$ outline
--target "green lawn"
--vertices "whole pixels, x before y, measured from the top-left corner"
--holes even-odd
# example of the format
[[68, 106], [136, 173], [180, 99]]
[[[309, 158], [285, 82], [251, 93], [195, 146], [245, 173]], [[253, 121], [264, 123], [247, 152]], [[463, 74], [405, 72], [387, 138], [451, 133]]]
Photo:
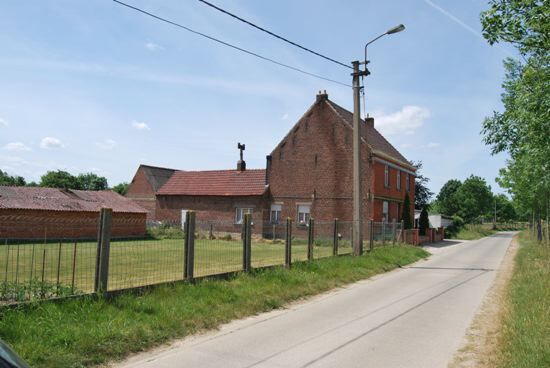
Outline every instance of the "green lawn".
[[550, 367], [550, 247], [530, 239], [528, 232], [522, 232], [520, 238], [520, 248], [517, 255], [515, 268], [507, 296], [505, 317], [503, 322], [499, 361], [499, 367], [508, 368], [529, 368]]
[[[0, 286], [0, 295], [5, 299], [25, 299], [31, 297], [45, 297], [76, 292], [85, 293], [92, 292], [94, 285], [97, 243], [93, 242], [63, 242], [43, 244], [5, 244], [0, 247]], [[146, 239], [144, 240], [115, 240], [111, 242], [109, 269], [109, 290], [113, 290], [179, 280], [183, 278], [183, 239]], [[242, 242], [238, 240], [195, 239], [195, 277], [242, 270]], [[252, 241], [252, 267], [260, 267], [284, 264], [284, 242]], [[307, 244], [302, 240], [297, 240], [292, 247], [292, 262], [307, 260]], [[323, 245], [314, 247], [314, 259], [332, 256], [332, 246]], [[350, 253], [349, 243], [343, 242], [339, 254]]]
[[[0, 337], [8, 343], [35, 368], [65, 368], [88, 367], [105, 363], [114, 359], [122, 359], [131, 353], [147, 349], [172, 339], [186, 336], [202, 330], [216, 328], [222, 323], [278, 308], [291, 301], [319, 293], [393, 269], [399, 265], [405, 265], [427, 256], [426, 252], [420, 248], [407, 246], [389, 246], [377, 249], [360, 257], [330, 257], [311, 262], [296, 263], [290, 270], [282, 267], [257, 270], [249, 274], [240, 273], [228, 280], [205, 280], [197, 284], [181, 283], [166, 285], [143, 291], [138, 295], [127, 293], [108, 299], [94, 299], [90, 297], [32, 304], [12, 309], [0, 309]], [[274, 245], [261, 250], [269, 254], [278, 254], [279, 248]]]

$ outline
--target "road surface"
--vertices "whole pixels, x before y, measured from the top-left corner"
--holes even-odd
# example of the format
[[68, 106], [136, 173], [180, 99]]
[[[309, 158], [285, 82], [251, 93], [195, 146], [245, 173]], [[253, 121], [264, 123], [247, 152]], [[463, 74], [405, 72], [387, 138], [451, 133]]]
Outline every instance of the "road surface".
[[446, 367], [451, 360], [492, 281], [510, 243], [513, 233], [501, 233], [476, 241], [464, 242], [434, 249], [430, 259], [320, 296], [288, 308], [233, 322], [214, 332], [180, 341], [167, 348], [138, 355], [116, 366], [121, 368], [232, 367], [386, 367]]

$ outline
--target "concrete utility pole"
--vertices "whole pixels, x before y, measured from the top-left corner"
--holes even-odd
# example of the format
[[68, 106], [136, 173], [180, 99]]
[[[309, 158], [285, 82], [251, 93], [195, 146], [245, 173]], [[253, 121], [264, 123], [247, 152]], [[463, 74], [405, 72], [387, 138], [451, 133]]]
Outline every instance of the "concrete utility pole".
[[[353, 227], [352, 231], [353, 247], [353, 255], [361, 255], [363, 251], [362, 234], [362, 209], [363, 205], [362, 188], [362, 168], [361, 151], [360, 110], [360, 83], [359, 78], [370, 74], [367, 67], [368, 62], [367, 57], [367, 46], [384, 36], [400, 32], [404, 30], [405, 26], [400, 24], [375, 38], [365, 45], [365, 58], [363, 63], [356, 61], [352, 62], [353, 70], [352, 76], [353, 80], [352, 86], [353, 90], [354, 107], [353, 118], [353, 186]], [[365, 64], [363, 72], [359, 68], [360, 64]]]
[[353, 244], [353, 251], [354, 255], [361, 255], [363, 251], [362, 236], [362, 179], [361, 143], [360, 124], [360, 83], [359, 78], [366, 73], [359, 70], [360, 61], [352, 61], [353, 69], [352, 73], [353, 81], [352, 85], [353, 89], [354, 113], [353, 111], [353, 230], [352, 234]]

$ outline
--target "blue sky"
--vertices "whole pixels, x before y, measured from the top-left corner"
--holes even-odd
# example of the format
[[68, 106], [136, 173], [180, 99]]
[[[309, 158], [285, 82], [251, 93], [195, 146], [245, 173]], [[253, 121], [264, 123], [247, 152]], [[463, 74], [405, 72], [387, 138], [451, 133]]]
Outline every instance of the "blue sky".
[[[107, 177], [111, 185], [130, 180], [140, 163], [189, 170], [234, 168], [238, 157], [237, 142], [246, 143], [245, 159], [249, 168], [263, 168], [271, 150], [314, 101], [317, 90], [326, 90], [333, 101], [352, 110], [352, 89], [310, 77], [273, 65], [132, 11], [109, 0], [36, 0], [32, 1], [3, 1], [0, 5], [0, 169], [37, 181], [47, 170], [63, 169], [75, 173], [91, 171]], [[424, 161], [424, 174], [431, 179], [430, 188], [436, 193], [449, 178], [462, 179], [472, 174], [484, 177], [494, 190], [501, 191], [494, 180], [506, 156], [492, 156], [479, 135], [482, 119], [501, 107], [502, 59], [514, 53], [506, 46], [489, 46], [480, 35], [479, 12], [489, 6], [480, 0], [293, 1], [211, 0], [217, 5], [315, 50], [347, 63], [362, 58], [364, 43], [398, 23], [406, 24], [407, 31], [380, 39], [369, 47], [370, 75], [366, 80], [366, 111], [375, 118], [375, 125], [408, 159]], [[304, 52], [238, 22], [194, 0], [126, 0], [130, 4], [285, 63], [350, 84], [349, 70]]]

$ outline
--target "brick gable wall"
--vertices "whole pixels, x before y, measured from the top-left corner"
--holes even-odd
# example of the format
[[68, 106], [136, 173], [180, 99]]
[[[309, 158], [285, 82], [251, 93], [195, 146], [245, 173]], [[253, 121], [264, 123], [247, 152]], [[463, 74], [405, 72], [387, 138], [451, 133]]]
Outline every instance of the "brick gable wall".
[[156, 214], [155, 212], [156, 208], [156, 202], [155, 193], [144, 172], [144, 170], [141, 166], [137, 171], [128, 188], [128, 190], [125, 196], [133, 201], [148, 211], [147, 216], [147, 220], [156, 220]]

